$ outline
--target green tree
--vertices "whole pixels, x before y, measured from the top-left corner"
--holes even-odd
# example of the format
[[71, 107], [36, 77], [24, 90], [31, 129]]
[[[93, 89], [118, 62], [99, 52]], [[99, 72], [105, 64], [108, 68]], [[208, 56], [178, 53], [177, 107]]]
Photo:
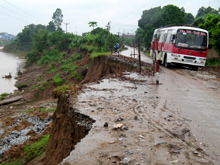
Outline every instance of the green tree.
[[220, 7], [219, 10], [217, 10], [209, 6], [210, 7], [204, 8], [206, 7], [201, 7], [198, 11], [194, 21], [192, 25], [195, 26], [199, 26], [199, 24], [203, 24], [205, 21], [208, 15], [208, 14], [215, 15], [219, 15]]
[[219, 56], [220, 56], [220, 16], [214, 15], [208, 15], [206, 21], [202, 24], [199, 25], [199, 27], [205, 29], [209, 31], [209, 34], [210, 42], [213, 46], [216, 51], [217, 51]]
[[138, 22], [139, 27], [137, 31], [136, 32], [136, 37], [141, 39], [141, 44], [148, 48], [150, 47], [150, 42], [152, 38], [153, 33], [155, 29], [161, 27], [161, 26], [178, 25], [184, 24], [185, 20], [184, 19], [185, 13], [184, 8], [181, 8], [181, 9], [176, 6], [172, 5], [168, 5], [161, 8], [162, 7], [157, 7], [147, 10], [143, 11], [143, 13], [140, 20]]
[[50, 21], [47, 26], [47, 30], [51, 31], [49, 32], [54, 32], [56, 30], [55, 23], [54, 25], [53, 21]]
[[[94, 32], [94, 27], [97, 26], [97, 22], [93, 21], [92, 21], [88, 23], [89, 25], [89, 27], [93, 27], [93, 34]], [[93, 43], [94, 41], [94, 33], [93, 35]]]
[[194, 16], [190, 13], [186, 13], [184, 17], [185, 22], [183, 23], [191, 25], [194, 21]]
[[88, 23], [89, 25], [89, 27], [93, 27], [93, 29], [94, 31], [94, 27], [99, 25], [97, 25], [97, 22], [93, 21], [92, 21]]
[[202, 6], [198, 11], [197, 14], [195, 18], [200, 18], [201, 17], [205, 19], [207, 19], [205, 18], [209, 15], [207, 14], [216, 15], [220, 15], [218, 14], [219, 12], [219, 11], [211, 7], [210, 6], [206, 8]]
[[63, 17], [62, 10], [58, 8], [57, 8], [55, 12], [53, 13], [53, 17], [52, 17], [54, 25], [55, 23], [56, 30], [58, 30], [62, 29], [61, 26], [63, 21]]
[[204, 23], [205, 21], [205, 19], [201, 17], [200, 17], [196, 19], [195, 19], [193, 23], [192, 24], [193, 26], [198, 27], [199, 25]]

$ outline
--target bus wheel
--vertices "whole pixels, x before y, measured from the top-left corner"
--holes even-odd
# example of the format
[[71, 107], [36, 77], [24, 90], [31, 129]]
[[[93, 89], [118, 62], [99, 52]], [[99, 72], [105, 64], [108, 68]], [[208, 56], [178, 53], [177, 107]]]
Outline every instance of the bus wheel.
[[164, 61], [164, 65], [167, 69], [168, 68], [170, 67], [170, 63], [167, 63], [167, 56], [166, 55]]
[[198, 66], [192, 66], [192, 68], [191, 66], [192, 70], [197, 71], [198, 70]]

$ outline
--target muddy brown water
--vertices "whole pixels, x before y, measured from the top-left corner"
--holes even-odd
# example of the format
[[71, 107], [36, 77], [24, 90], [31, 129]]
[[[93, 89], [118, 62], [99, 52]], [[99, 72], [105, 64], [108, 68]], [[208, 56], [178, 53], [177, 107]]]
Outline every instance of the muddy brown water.
[[[24, 59], [23, 59], [19, 56], [12, 53], [7, 53], [2, 51], [2, 49], [4, 48], [0, 47], [0, 94], [5, 93], [11, 93], [17, 88], [14, 86], [16, 81], [15, 77], [17, 76], [17, 71], [18, 67], [22, 66], [24, 62]], [[3, 78], [5, 75], [9, 75], [10, 72], [12, 76], [13, 77], [9, 79]]]

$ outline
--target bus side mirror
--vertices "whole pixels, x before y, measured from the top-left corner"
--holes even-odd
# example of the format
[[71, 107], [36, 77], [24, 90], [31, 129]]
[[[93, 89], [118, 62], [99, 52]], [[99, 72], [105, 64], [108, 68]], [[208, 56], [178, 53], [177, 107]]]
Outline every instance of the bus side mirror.
[[208, 47], [208, 49], [212, 49], [212, 44], [209, 44]]

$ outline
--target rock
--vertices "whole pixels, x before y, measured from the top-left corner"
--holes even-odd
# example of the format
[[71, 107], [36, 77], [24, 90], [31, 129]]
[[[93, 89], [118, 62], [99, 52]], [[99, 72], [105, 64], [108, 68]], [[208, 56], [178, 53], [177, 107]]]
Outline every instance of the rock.
[[174, 161], [170, 161], [170, 163], [178, 163], [178, 160], [172, 160]]
[[128, 150], [124, 152], [127, 154], [130, 155], [134, 154], [133, 153], [133, 152]]
[[124, 164], [127, 165], [131, 160], [132, 159], [128, 158], [125, 157], [121, 162], [120, 160], [120, 164]]
[[122, 138], [119, 138], [119, 141], [124, 141], [126, 139]]
[[104, 128], [105, 126], [107, 129], [108, 125], [108, 122], [105, 122], [104, 124]]
[[122, 126], [123, 130], [128, 130], [130, 129], [126, 126], [127, 127], [123, 126], [123, 128]]
[[118, 124], [114, 124], [113, 128], [114, 130], [121, 129], [123, 125], [122, 123]]
[[103, 107], [98, 107], [97, 110], [99, 111], [101, 111], [105, 108]]

